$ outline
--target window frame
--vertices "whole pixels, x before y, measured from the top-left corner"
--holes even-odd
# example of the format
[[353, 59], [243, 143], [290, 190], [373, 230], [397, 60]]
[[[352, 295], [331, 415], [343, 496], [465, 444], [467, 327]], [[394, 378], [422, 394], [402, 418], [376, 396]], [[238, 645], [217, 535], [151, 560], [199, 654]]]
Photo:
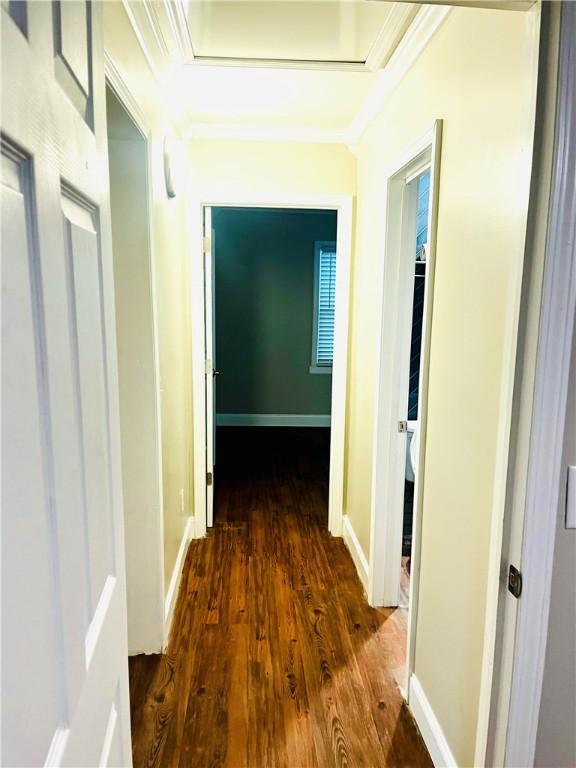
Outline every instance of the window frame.
[[333, 364], [329, 365], [319, 365], [317, 359], [318, 335], [319, 307], [319, 291], [320, 269], [320, 254], [323, 249], [332, 248], [337, 255], [337, 242], [334, 240], [323, 240], [321, 241], [314, 241], [314, 291], [313, 312], [312, 335], [312, 342], [311, 363], [309, 369], [309, 374], [332, 374]]

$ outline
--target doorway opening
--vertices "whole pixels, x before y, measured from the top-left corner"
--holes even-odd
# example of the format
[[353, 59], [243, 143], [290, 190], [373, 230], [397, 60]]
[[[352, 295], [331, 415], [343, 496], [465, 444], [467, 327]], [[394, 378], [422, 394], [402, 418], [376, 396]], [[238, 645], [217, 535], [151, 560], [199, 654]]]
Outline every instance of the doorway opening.
[[376, 606], [393, 607], [405, 612], [407, 635], [405, 660], [398, 668], [398, 682], [407, 699], [414, 657], [420, 562], [420, 543], [422, 523], [422, 491], [424, 474], [431, 328], [432, 318], [442, 121], [436, 121], [433, 129], [414, 145], [408, 148], [386, 172], [387, 186], [385, 251], [380, 278], [382, 282], [381, 314], [378, 324], [378, 371], [374, 444], [370, 566], [368, 592], [369, 602]]
[[[312, 493], [322, 510], [323, 524], [334, 535], [341, 535], [342, 525], [345, 408], [351, 232], [351, 199], [338, 196], [315, 198], [304, 196], [282, 199], [247, 200], [241, 197], [212, 204], [200, 199], [194, 209], [192, 222], [203, 248], [193, 254], [191, 274], [193, 340], [194, 422], [195, 444], [206, 449], [194, 451], [196, 535], [201, 537], [214, 522], [214, 490], [216, 486], [219, 504], [229, 490], [220, 495], [218, 479], [221, 466], [237, 472], [243, 461], [254, 469], [267, 467], [269, 482], [281, 471], [272, 459], [282, 454], [284, 469], [293, 461], [295, 475], [307, 466], [318, 475], [326, 467], [323, 484]], [[301, 457], [285, 455], [290, 444]]]
[[332, 374], [336, 291], [336, 253], [337, 211], [284, 208], [227, 207], [205, 208], [205, 228], [211, 232], [210, 251], [206, 259], [206, 338], [207, 358], [212, 360], [213, 378], [207, 381], [207, 403], [214, 415], [212, 433], [208, 435], [208, 460], [212, 470], [214, 497], [208, 504], [208, 523], [236, 522], [248, 513], [244, 505], [235, 502], [250, 486], [254, 504], [282, 506], [278, 493], [281, 487], [302, 483], [303, 514], [312, 514], [319, 525], [327, 527]]
[[428, 226], [430, 195], [430, 168], [426, 168], [408, 182], [405, 189], [406, 205], [410, 207], [406, 212], [412, 220], [415, 214], [416, 229], [411, 257], [409, 247], [413, 232], [412, 221], [407, 237], [407, 253], [402, 255], [409, 258], [414, 267], [413, 285], [408, 295], [412, 294], [412, 307], [410, 327], [406, 418], [399, 421], [399, 430], [406, 435], [403, 513], [402, 549], [399, 596], [399, 607], [408, 608], [414, 519], [414, 496], [420, 434], [418, 411], [421, 369], [422, 334], [424, 317], [424, 304], [426, 293], [426, 258], [429, 251], [428, 238]]
[[106, 101], [109, 171], [118, 373], [127, 600], [128, 655], [161, 652], [165, 639], [162, 498], [162, 468], [161, 461], [158, 358], [156, 347], [152, 253], [150, 238], [149, 138], [143, 125], [127, 107], [115, 88], [107, 81]]

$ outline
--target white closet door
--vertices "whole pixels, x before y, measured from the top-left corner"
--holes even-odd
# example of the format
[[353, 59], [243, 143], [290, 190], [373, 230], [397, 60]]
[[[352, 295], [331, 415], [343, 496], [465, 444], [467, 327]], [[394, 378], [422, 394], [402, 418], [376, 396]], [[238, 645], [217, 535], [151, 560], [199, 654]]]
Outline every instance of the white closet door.
[[118, 404], [106, 140], [101, 5], [93, 2], [2, 2], [2, 447], [2, 765], [13, 766], [131, 766]]

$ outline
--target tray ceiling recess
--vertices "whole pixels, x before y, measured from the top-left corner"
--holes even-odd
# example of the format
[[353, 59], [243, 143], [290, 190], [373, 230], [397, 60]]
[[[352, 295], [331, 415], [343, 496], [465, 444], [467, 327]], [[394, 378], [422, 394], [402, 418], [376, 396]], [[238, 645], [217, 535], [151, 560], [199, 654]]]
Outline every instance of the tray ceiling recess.
[[382, 0], [124, 0], [124, 5], [134, 27], [138, 29], [143, 49], [148, 52], [149, 65], [156, 71], [177, 62], [181, 64], [368, 71], [380, 69], [385, 65], [421, 7], [410, 2], [386, 2]]

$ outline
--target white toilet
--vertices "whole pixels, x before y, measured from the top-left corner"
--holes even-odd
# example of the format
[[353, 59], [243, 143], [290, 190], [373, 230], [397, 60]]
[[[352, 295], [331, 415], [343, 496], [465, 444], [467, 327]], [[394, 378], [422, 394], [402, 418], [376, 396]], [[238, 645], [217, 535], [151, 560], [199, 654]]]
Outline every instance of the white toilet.
[[407, 442], [406, 455], [405, 478], [410, 482], [414, 482], [418, 458], [419, 442], [419, 425], [417, 420], [409, 420], [407, 423]]

